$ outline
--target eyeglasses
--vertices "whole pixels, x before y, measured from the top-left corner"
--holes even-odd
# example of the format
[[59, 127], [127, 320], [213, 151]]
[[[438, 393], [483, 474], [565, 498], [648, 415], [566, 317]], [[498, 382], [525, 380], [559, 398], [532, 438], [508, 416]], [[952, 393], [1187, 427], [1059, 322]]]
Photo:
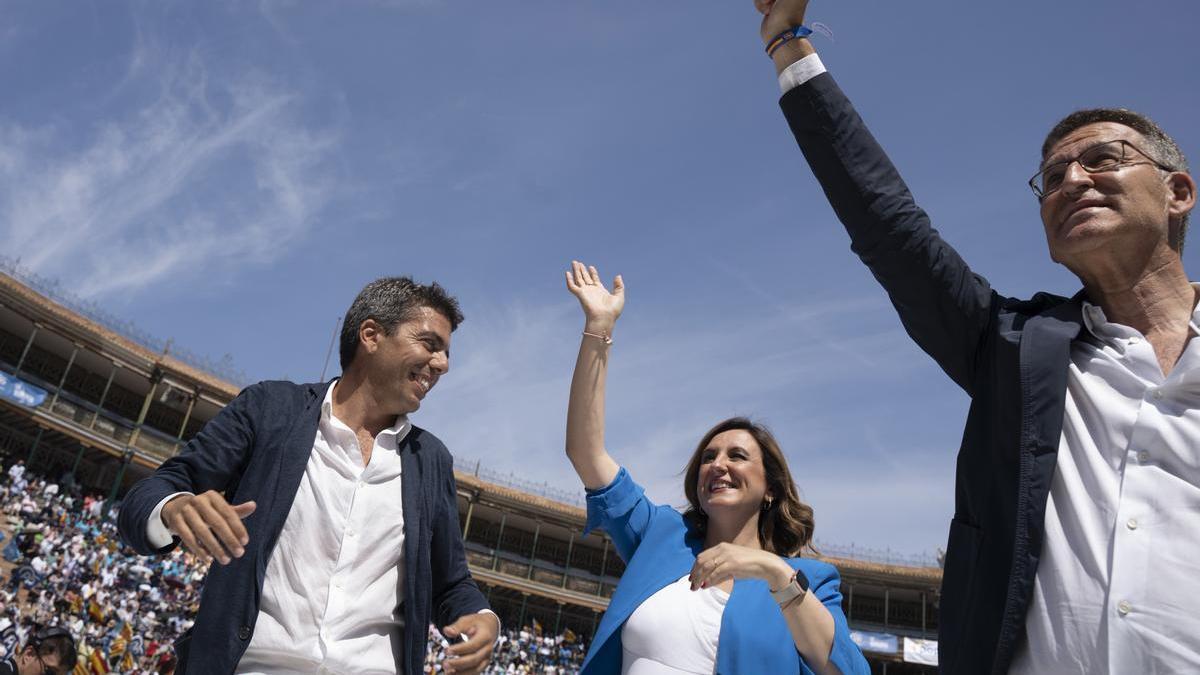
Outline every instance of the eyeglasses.
[[1114, 140], [1101, 143], [1087, 148], [1074, 158], [1058, 162], [1044, 167], [1027, 182], [1039, 201], [1060, 188], [1066, 173], [1071, 164], [1078, 162], [1081, 168], [1091, 174], [1115, 171], [1124, 167], [1142, 164], [1151, 164], [1165, 171], [1173, 170], [1157, 161], [1125, 140]]

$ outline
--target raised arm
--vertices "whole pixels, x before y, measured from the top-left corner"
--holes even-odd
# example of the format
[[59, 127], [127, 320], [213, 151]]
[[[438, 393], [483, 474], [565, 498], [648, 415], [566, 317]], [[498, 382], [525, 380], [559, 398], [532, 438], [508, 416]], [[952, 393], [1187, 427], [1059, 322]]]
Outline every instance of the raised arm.
[[574, 260], [571, 271], [566, 272], [567, 289], [579, 300], [585, 319], [583, 333], [571, 385], [566, 427], [566, 454], [587, 489], [600, 489], [611, 483], [619, 471], [619, 466], [606, 451], [604, 445], [605, 389], [608, 359], [615, 324], [624, 306], [624, 284], [619, 274], [614, 280], [611, 294], [604, 286], [595, 267], [588, 267]]
[[[927, 214], [919, 207], [895, 167], [817, 57], [807, 39], [787, 39], [772, 55], [784, 92], [780, 105], [806, 160], [851, 239], [851, 247], [886, 290], [908, 333], [968, 394], [973, 394], [981, 364], [980, 351], [992, 333], [988, 330], [1000, 301], [985, 279], [975, 274], [933, 227]], [[755, 0], [756, 7], [765, 15], [759, 32], [765, 44], [776, 45], [778, 36], [803, 23], [808, 0]]]
[[[772, 41], [784, 31], [803, 24], [809, 0], [755, 0], [754, 5], [763, 15], [760, 31], [764, 46], [769, 46]], [[799, 38], [787, 41], [772, 53], [771, 57], [776, 66], [777, 74], [800, 59], [816, 52], [807, 38]]]

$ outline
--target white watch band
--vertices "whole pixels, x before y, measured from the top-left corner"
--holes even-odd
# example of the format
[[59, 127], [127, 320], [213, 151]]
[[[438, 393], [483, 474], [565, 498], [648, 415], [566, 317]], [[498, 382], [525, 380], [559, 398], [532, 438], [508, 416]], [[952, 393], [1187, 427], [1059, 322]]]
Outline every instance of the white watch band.
[[791, 602], [799, 596], [805, 595], [808, 590], [808, 582], [807, 577], [799, 570], [796, 571], [791, 580], [783, 587], [775, 591], [771, 591], [771, 595], [778, 605], [783, 606]]

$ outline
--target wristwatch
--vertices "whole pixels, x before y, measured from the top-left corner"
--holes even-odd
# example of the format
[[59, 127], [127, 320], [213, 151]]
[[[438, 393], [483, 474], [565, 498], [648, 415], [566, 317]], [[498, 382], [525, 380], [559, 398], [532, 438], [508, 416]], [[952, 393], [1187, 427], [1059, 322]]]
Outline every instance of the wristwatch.
[[801, 596], [801, 602], [803, 601], [803, 597], [809, 589], [809, 581], [802, 571], [797, 569], [791, 580], [784, 586], [778, 590], [771, 591], [772, 598], [782, 607], [793, 601], [796, 597]]

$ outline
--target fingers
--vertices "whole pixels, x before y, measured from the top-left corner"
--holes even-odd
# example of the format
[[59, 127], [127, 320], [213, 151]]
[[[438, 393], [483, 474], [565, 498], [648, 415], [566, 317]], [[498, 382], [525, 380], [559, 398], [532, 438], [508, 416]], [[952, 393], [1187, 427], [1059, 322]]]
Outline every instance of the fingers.
[[624, 295], [624, 285], [622, 277], [618, 274], [614, 279], [613, 286], [613, 295]]
[[256, 502], [252, 501], [248, 501], [241, 504], [236, 505], [232, 507], [234, 512], [239, 519], [244, 519], [253, 513], [256, 509]]
[[709, 577], [718, 562], [714, 549], [709, 549], [701, 553], [697, 558], [689, 577], [690, 586], [693, 591], [707, 587]]
[[[494, 636], [491, 631], [481, 630], [477, 622], [481, 620], [491, 621], [493, 618], [473, 615], [461, 618], [452, 624], [443, 628], [442, 633], [454, 643], [446, 651], [448, 656], [443, 662], [443, 669], [448, 673], [473, 675], [482, 671], [490, 659], [494, 643]], [[455, 642], [460, 635], [469, 638], [464, 642]]]
[[220, 493], [210, 491], [199, 495], [182, 497], [169, 503], [164, 509], [170, 508], [170, 513], [164, 519], [171, 530], [178, 535], [187, 549], [205, 560], [212, 559], [227, 565], [233, 558], [244, 554], [244, 546], [250, 541], [247, 532], [241, 520], [253, 513], [257, 505], [253, 502], [247, 502], [234, 507], [228, 504]]
[[581, 287], [589, 284], [590, 278], [584, 265], [578, 261], [572, 261], [572, 266], [576, 285]]
[[492, 648], [490, 643], [481, 648], [466, 654], [447, 658], [443, 662], [443, 669], [446, 673], [474, 675], [482, 671], [490, 659]]

